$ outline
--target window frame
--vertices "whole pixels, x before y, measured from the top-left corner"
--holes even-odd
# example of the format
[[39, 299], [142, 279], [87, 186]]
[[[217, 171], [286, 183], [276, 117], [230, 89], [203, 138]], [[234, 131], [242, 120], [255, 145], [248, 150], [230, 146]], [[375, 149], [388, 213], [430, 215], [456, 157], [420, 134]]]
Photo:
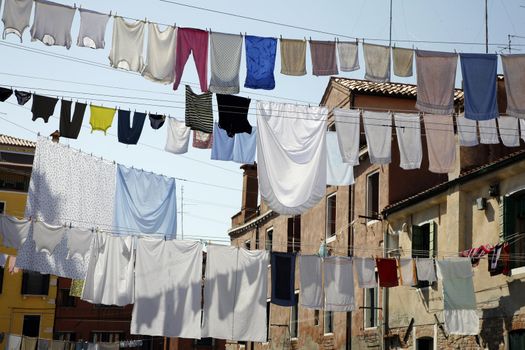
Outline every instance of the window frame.
[[[364, 288], [363, 299], [364, 297], [363, 304], [364, 305], [363, 312], [363, 325], [365, 330], [376, 329], [378, 326], [379, 317], [378, 310], [379, 300], [379, 296], [378, 287], [372, 288]], [[368, 321], [367, 312], [373, 313], [373, 323], [369, 326]], [[369, 294], [372, 289], [373, 291], [374, 304], [373, 305], [368, 302], [370, 302], [369, 298]]]
[[[37, 296], [46, 297], [49, 295], [50, 285], [50, 274], [40, 274], [39, 272], [27, 271], [23, 271], [21, 287], [21, 295], [26, 296]], [[28, 279], [32, 276], [37, 276], [40, 275], [42, 285], [40, 286], [41, 290], [37, 291], [28, 290]]]
[[267, 228], [265, 232], [265, 250], [271, 252], [273, 251], [273, 236], [274, 230], [273, 226], [268, 228]]
[[415, 343], [415, 348], [418, 350], [420, 350], [420, 346], [423, 345], [418, 343], [421, 341], [430, 342], [431, 349], [433, 350], [434, 348], [434, 338], [430, 336], [425, 336], [417, 338]]
[[[295, 303], [290, 309], [290, 317], [289, 321], [290, 333], [290, 338], [293, 339], [298, 339], [299, 337], [299, 322], [300, 324], [299, 317], [299, 292], [297, 289], [295, 292]], [[295, 330], [292, 335], [292, 333], [293, 328]]]
[[0, 201], [0, 215], [2, 215], [6, 213], [7, 206], [7, 202], [5, 201]]
[[[333, 311], [329, 311], [323, 310], [323, 332], [324, 336], [330, 335], [334, 334], [334, 315]], [[329, 321], [331, 322], [327, 322], [327, 319], [331, 320]], [[329, 325], [329, 327], [326, 326]]]
[[[378, 221], [378, 219], [371, 219], [371, 217], [378, 217], [379, 215], [380, 191], [379, 186], [380, 188], [380, 174], [379, 169], [367, 174], [366, 180], [366, 193], [365, 212], [367, 217], [365, 223], [370, 224]], [[371, 197], [371, 180], [370, 180], [373, 176], [377, 176], [377, 211], [374, 216], [372, 214], [371, 207], [373, 207], [373, 203], [371, 203], [372, 198]]]
[[287, 221], [287, 253], [299, 252], [301, 248], [301, 215], [296, 215], [288, 218]]
[[[518, 219], [518, 207], [516, 204], [520, 199], [525, 201], [525, 189], [520, 189], [506, 194], [503, 198], [503, 233], [502, 237], [505, 241], [517, 233], [517, 228], [515, 227]], [[510, 276], [525, 273], [525, 261], [509, 261], [510, 269]], [[519, 242], [522, 246], [520, 251], [517, 244], [510, 244], [510, 255], [525, 253], [525, 242]], [[509, 217], [513, 220], [511, 225], [509, 221]], [[512, 208], [512, 213], [508, 212], [510, 208]], [[508, 232], [512, 228], [513, 232]]]
[[[325, 238], [327, 244], [329, 240], [336, 237], [337, 229], [337, 192], [334, 192], [326, 197], [326, 214], [325, 212], [326, 217]], [[331, 205], [331, 204], [333, 202], [333, 211]], [[333, 212], [333, 218], [331, 217]], [[333, 227], [333, 232], [331, 231]]]

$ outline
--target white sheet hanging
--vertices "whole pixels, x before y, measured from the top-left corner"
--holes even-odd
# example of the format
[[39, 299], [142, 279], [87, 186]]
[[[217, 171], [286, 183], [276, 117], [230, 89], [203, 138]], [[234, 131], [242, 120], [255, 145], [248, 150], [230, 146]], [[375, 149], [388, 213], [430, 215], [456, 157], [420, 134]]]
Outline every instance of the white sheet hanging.
[[2, 246], [14, 248], [18, 250], [26, 240], [31, 226], [31, 222], [26, 219], [19, 219], [15, 217], [4, 215], [0, 215], [0, 234], [2, 238]]
[[476, 120], [472, 120], [464, 117], [464, 115], [456, 117], [456, 121], [457, 125], [460, 146], [466, 147], [470, 147], [478, 145], [477, 124]]
[[323, 291], [322, 268], [322, 258], [317, 255], [299, 255], [300, 277], [300, 284], [301, 282], [300, 297], [300, 305], [306, 308], [318, 309], [322, 309], [323, 307], [324, 296]]
[[324, 289], [326, 298], [324, 310], [329, 311], [337, 311], [344, 312], [353, 311], [355, 307], [354, 296], [354, 278], [352, 264], [352, 259], [347, 257], [326, 257], [324, 260]]
[[48, 254], [52, 254], [59, 243], [62, 239], [67, 229], [63, 226], [59, 226], [47, 225], [45, 222], [38, 221], [33, 224], [33, 239], [35, 242], [36, 250], [40, 252], [41, 251], [47, 252]]
[[155, 336], [178, 337], [197, 339], [201, 338], [201, 327], [202, 263], [202, 244], [198, 242], [168, 240], [152, 238], [138, 238], [135, 271], [135, 301], [132, 316], [130, 333], [135, 334]]
[[267, 251], [251, 251], [230, 246], [216, 246], [212, 245], [207, 247], [207, 258], [204, 291], [203, 318], [202, 337], [209, 337], [239, 341], [267, 342], [266, 306], [269, 256]]
[[354, 110], [338, 108], [334, 108], [333, 112], [334, 116], [341, 156], [344, 162], [353, 165], [359, 165], [359, 150], [360, 128], [360, 110]]
[[95, 237], [94, 245], [90, 259], [81, 299], [97, 304], [124, 306], [134, 302], [134, 287], [135, 239], [131, 236], [114, 236], [104, 233], [98, 233]]
[[257, 102], [257, 152], [259, 185], [262, 199], [267, 203], [270, 208], [280, 214], [289, 215], [299, 215], [316, 204], [325, 196], [326, 178], [326, 149], [325, 138], [326, 122], [328, 111], [325, 107], [311, 107], [271, 102]]
[[391, 149], [392, 127], [392, 116], [390, 112], [379, 112], [363, 111], [363, 122], [370, 160], [371, 164], [388, 164], [391, 160]]
[[397, 140], [400, 156], [400, 167], [406, 170], [413, 169], [419, 169], [422, 161], [422, 154], [421, 133], [420, 128], [421, 124], [420, 119], [418, 114], [405, 114], [397, 113], [394, 115], [396, 130]]
[[503, 144], [507, 147], [518, 147], [520, 144], [520, 139], [518, 118], [505, 116], [500, 116], [497, 120], [499, 131], [500, 137]]

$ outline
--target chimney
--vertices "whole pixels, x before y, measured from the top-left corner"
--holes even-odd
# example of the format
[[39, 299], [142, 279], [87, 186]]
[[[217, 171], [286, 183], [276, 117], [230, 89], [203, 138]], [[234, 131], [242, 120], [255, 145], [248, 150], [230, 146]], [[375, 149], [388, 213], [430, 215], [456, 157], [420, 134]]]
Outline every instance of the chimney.
[[251, 218], [255, 216], [256, 214], [258, 203], [258, 189], [257, 168], [256, 164], [246, 164], [239, 167], [244, 170], [243, 177], [243, 185], [242, 196], [241, 213], [242, 221], [247, 222]]

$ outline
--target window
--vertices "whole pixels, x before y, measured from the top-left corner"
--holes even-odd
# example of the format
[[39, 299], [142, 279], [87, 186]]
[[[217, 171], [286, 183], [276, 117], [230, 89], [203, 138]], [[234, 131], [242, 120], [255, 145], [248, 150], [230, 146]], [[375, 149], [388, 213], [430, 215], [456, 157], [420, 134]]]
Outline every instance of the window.
[[59, 306], [68, 307], [73, 307], [76, 305], [76, 301], [75, 297], [71, 296], [70, 293], [70, 289], [61, 289], [59, 290], [58, 299], [58, 304]]
[[267, 337], [267, 341], [270, 341], [270, 337], [271, 319], [271, 302], [268, 298], [267, 302], [266, 315], [267, 334], [266, 339]]
[[320, 314], [319, 310], [314, 310], [314, 326], [319, 326], [319, 322], [320, 320], [319, 321]]
[[295, 304], [292, 306], [290, 316], [290, 337], [293, 338], [298, 338], [299, 322], [298, 307], [299, 309], [299, 293], [297, 290], [295, 293]]
[[525, 330], [521, 329], [520, 330], [516, 330], [509, 332], [509, 350], [520, 350], [525, 349]]
[[378, 317], [377, 309], [378, 307], [378, 293], [377, 288], [368, 288], [364, 290], [364, 328], [372, 328], [377, 327]]
[[49, 289], [49, 275], [44, 275], [37, 272], [27, 271], [23, 272], [21, 295], [34, 295], [47, 296]]
[[91, 333], [91, 341], [95, 343], [98, 342], [117, 342], [124, 339], [124, 333], [116, 332], [111, 332], [97, 331]]
[[195, 339], [193, 340], [193, 344], [194, 346], [209, 347], [214, 347], [215, 345], [215, 339], [213, 338], [203, 338], [199, 339]]
[[[503, 220], [503, 235], [505, 240], [512, 239], [518, 233], [525, 232], [525, 191], [520, 191], [520, 192], [504, 197], [503, 210], [504, 219]], [[510, 251], [511, 255], [517, 256], [525, 254], [525, 240], [519, 239], [510, 245]], [[525, 266], [525, 260], [521, 259], [511, 259], [510, 264], [510, 268], [515, 268]]]
[[72, 341], [76, 341], [76, 333], [74, 332], [55, 332], [53, 338], [55, 340]]
[[0, 214], [4, 214], [6, 207], [6, 202], [2, 201], [0, 201]]
[[273, 229], [273, 227], [266, 230], [265, 244], [265, 248], [266, 250], [271, 252], [272, 250]]
[[[421, 225], [417, 226], [417, 225], [412, 226], [412, 258], [429, 258], [434, 257], [437, 250], [437, 226], [435, 222], [431, 222]], [[428, 281], [418, 281], [416, 288], [422, 288], [427, 287], [430, 285]]]
[[326, 215], [326, 238], [330, 238], [336, 234], [336, 194], [333, 194], [328, 197], [327, 198], [327, 202], [326, 206], [327, 210]]
[[288, 236], [287, 240], [288, 252], [298, 252], [301, 247], [301, 217], [302, 216], [298, 215], [293, 217], [288, 218], [288, 225], [287, 229], [288, 231], [287, 236]]
[[379, 212], [379, 172], [376, 172], [367, 176], [367, 190], [366, 207], [366, 211], [367, 221], [374, 220], [372, 219], [378, 218]]
[[333, 333], [333, 312], [331, 311], [324, 311], [324, 334], [328, 334]]
[[23, 322], [23, 334], [24, 336], [33, 337], [39, 337], [40, 323], [40, 316], [38, 315], [24, 315]]
[[416, 341], [416, 349], [419, 350], [433, 350], [433, 338], [431, 337], [421, 337], [423, 338], [418, 338]]
[[3, 283], [4, 271], [4, 267], [0, 267], [0, 293], [2, 293], [3, 289]]
[[251, 250], [251, 240], [245, 240], [244, 245], [247, 250]]

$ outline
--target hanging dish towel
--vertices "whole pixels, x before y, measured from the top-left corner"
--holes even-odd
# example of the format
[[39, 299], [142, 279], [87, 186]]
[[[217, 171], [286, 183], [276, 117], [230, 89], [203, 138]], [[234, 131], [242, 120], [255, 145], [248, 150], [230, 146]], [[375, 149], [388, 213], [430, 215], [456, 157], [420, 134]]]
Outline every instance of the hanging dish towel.
[[467, 119], [462, 115], [457, 117], [456, 116], [456, 120], [457, 126], [460, 146], [469, 147], [475, 146], [479, 144], [478, 140], [477, 131], [477, 123], [475, 120]]
[[336, 44], [334, 41], [320, 41], [310, 40], [310, 47], [312, 66], [313, 66], [312, 71], [313, 75], [318, 76], [337, 75], [338, 73], [337, 63]]
[[421, 165], [422, 156], [421, 132], [420, 127], [421, 123], [419, 115], [415, 114], [406, 114], [396, 113], [394, 117], [396, 128], [396, 135], [400, 156], [400, 167], [406, 170], [415, 169], [419, 169]]
[[511, 55], [501, 55], [503, 69], [505, 80], [505, 87], [507, 99], [507, 105], [506, 114], [519, 118], [525, 118], [525, 54], [513, 54]]
[[425, 115], [424, 120], [429, 162], [429, 171], [436, 173], [450, 173], [455, 169], [456, 151], [456, 144], [452, 116], [436, 115]]
[[393, 52], [393, 59], [394, 75], [401, 77], [411, 77], [413, 74], [413, 64], [414, 50], [405, 48], [394, 47], [392, 50]]
[[337, 45], [339, 60], [340, 70], [344, 72], [348, 72], [357, 70], [361, 67], [359, 66], [358, 51], [358, 42], [339, 42], [338, 40]]
[[282, 39], [281, 37], [280, 42], [281, 64], [281, 74], [295, 76], [301, 76], [306, 74], [306, 40]]
[[391, 113], [387, 112], [377, 112], [363, 111], [363, 122], [370, 160], [371, 164], [386, 164], [390, 163], [391, 159], [392, 117]]
[[386, 46], [370, 44], [365, 43], [363, 46], [366, 71], [365, 75], [365, 79], [375, 82], [388, 82], [390, 79], [390, 47]]

